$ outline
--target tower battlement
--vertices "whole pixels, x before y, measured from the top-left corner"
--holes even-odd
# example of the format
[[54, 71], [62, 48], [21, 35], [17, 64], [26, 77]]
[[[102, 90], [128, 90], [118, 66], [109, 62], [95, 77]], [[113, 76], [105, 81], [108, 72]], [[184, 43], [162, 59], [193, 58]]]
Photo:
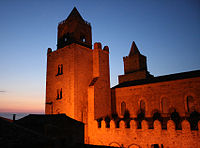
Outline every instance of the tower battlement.
[[[57, 26], [65, 24], [66, 22], [67, 24], [67, 18], [66, 20], [61, 21], [57, 24], [59, 25]], [[85, 24], [90, 26], [91, 28], [91, 23], [87, 21], [84, 20]]]
[[181, 127], [180, 129], [177, 129], [177, 127], [176, 123], [172, 120], [168, 119], [170, 120], [166, 121], [167, 125], [165, 128], [162, 123], [162, 122], [158, 120], [154, 120], [153, 123], [153, 126], [150, 127], [150, 124], [152, 124], [152, 122], [148, 122], [147, 120], [138, 121], [133, 119], [128, 121], [128, 125], [126, 121], [122, 120], [117, 123], [116, 121], [112, 120], [108, 121], [104, 120], [100, 121], [95, 121], [96, 123], [96, 127], [98, 127], [98, 129], [105, 129], [103, 128], [110, 129], [124, 129], [142, 130], [146, 129], [153, 130], [171, 130], [184, 131], [199, 131], [200, 129], [200, 121], [198, 121], [196, 129], [194, 130], [191, 127], [193, 123], [191, 123], [187, 120], [186, 119], [181, 121], [180, 123]]
[[130, 127], [128, 128], [127, 129], [126, 124], [124, 121], [120, 121], [119, 128], [116, 128], [116, 124], [112, 119], [110, 122], [110, 126], [108, 129], [106, 126], [106, 122], [103, 120], [101, 123], [101, 128], [98, 127], [98, 122], [96, 121], [93, 123], [95, 127], [90, 131], [93, 135], [90, 139], [90, 143], [93, 144], [97, 144], [101, 145], [101, 141], [104, 141], [104, 144], [110, 146], [115, 146], [119, 147], [123, 144], [124, 147], [128, 147], [132, 145], [136, 145], [135, 146], [148, 148], [148, 147], [157, 145], [161, 147], [182, 147], [186, 148], [191, 146], [198, 147], [200, 143], [199, 144], [200, 124], [200, 120], [198, 123], [198, 130], [191, 130], [189, 121], [185, 120], [184, 119], [181, 123], [182, 129], [180, 130], [176, 130], [175, 126], [175, 122], [171, 120], [168, 120], [167, 125], [167, 129], [162, 129], [160, 120], [155, 120], [153, 124], [153, 129], [149, 129], [147, 120], [143, 120], [141, 123], [141, 129], [137, 129], [137, 121], [133, 120], [130, 121]]

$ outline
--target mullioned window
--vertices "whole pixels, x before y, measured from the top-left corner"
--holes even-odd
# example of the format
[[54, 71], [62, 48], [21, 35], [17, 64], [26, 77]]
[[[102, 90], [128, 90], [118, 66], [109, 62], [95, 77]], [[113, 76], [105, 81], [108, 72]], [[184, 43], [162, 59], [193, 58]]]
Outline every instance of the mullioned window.
[[59, 64], [58, 67], [58, 71], [56, 76], [62, 75], [63, 73], [63, 64]]

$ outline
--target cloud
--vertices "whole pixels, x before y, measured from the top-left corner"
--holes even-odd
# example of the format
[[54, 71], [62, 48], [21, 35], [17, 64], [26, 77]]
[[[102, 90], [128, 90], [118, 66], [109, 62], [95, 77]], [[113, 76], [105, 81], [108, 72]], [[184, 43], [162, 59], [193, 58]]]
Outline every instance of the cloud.
[[6, 91], [0, 90], [0, 93], [6, 93]]

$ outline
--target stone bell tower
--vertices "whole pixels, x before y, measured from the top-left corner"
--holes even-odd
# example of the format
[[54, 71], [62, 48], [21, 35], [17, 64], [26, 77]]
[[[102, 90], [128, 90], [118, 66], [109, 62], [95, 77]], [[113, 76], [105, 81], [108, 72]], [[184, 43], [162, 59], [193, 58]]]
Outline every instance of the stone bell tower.
[[76, 8], [74, 6], [74, 8], [70, 14], [67, 19], [59, 23], [58, 27], [57, 44], [57, 49], [59, 49], [64, 47], [67, 45], [74, 43], [90, 48], [92, 48], [92, 41], [91, 28], [90, 23], [86, 22], [81, 16]]
[[120, 75], [119, 78], [119, 83], [121, 83], [131, 81], [143, 79], [145, 79], [149, 77], [152, 77], [147, 70], [147, 67], [146, 56], [142, 55], [139, 51], [134, 41], [133, 41], [129, 55], [125, 57], [123, 57], [124, 67], [124, 75]]
[[[57, 50], [53, 51], [49, 47], [47, 55], [47, 66], [46, 89], [46, 99], [45, 114], [53, 114], [64, 113], [68, 116], [82, 122], [87, 123], [88, 115], [88, 104], [92, 102], [88, 102], [88, 96], [93, 100], [95, 108], [94, 118], [96, 118], [108, 115], [110, 112], [110, 88], [109, 65], [109, 49], [106, 45], [102, 50], [100, 43], [95, 43], [95, 49], [92, 49], [92, 39], [91, 28], [90, 24], [83, 19], [75, 7], [67, 18], [67, 19], [59, 23], [58, 27], [57, 46]], [[91, 85], [95, 87], [95, 91], [93, 97], [88, 93], [88, 89]]]

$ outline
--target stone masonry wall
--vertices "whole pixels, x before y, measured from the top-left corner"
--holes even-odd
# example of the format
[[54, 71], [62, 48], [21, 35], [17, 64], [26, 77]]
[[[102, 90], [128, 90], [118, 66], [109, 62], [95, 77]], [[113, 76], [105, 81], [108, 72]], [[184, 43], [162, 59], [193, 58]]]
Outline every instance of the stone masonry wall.
[[[136, 148], [148, 148], [152, 146], [154, 144], [158, 144], [161, 148], [161, 144], [164, 148], [196, 148], [200, 147], [200, 130], [196, 131], [191, 131], [189, 122], [186, 120], [182, 121], [181, 126], [182, 124], [182, 130], [175, 130], [175, 123], [171, 120], [170, 119], [167, 123], [167, 129], [163, 130], [161, 127], [161, 124], [159, 120], [154, 121], [154, 125], [153, 129], [149, 129], [147, 121], [143, 120], [142, 123], [142, 127], [141, 129], [137, 129], [136, 122], [137, 121], [131, 120], [130, 124], [130, 128], [126, 128], [125, 123], [124, 121], [120, 121], [119, 129], [115, 127], [115, 123], [112, 119], [110, 123], [110, 128], [106, 128], [106, 122], [103, 120], [101, 123], [101, 128], [98, 128], [98, 123], [95, 121], [92, 122], [93, 126], [90, 126], [89, 131], [89, 143], [91, 144], [102, 145], [110, 146]], [[200, 129], [200, 120], [198, 123], [198, 129]]]
[[[96, 79], [95, 82], [90, 86], [94, 85], [94, 109], [95, 107], [94, 113], [94, 117], [95, 119], [99, 118], [103, 116], [110, 115], [111, 113], [111, 100], [110, 83], [109, 64], [109, 51], [107, 51], [101, 48], [101, 43], [96, 43], [94, 44], [93, 57], [93, 78]], [[108, 47], [107, 48], [108, 50]]]
[[[101, 43], [94, 43], [94, 50], [77, 44], [72, 44], [59, 49], [55, 51], [49, 51], [47, 57], [47, 69], [46, 92], [46, 108], [45, 110], [46, 114], [52, 114], [65, 113], [66, 115], [84, 123], [87, 123], [88, 109], [88, 89], [89, 85], [95, 85], [95, 95], [94, 99], [95, 107], [95, 118], [112, 114], [111, 113], [111, 105], [110, 86], [109, 63], [109, 49], [106, 45], [103, 50], [101, 47]], [[62, 64], [63, 66], [63, 73], [58, 75], [58, 66]], [[57, 98], [57, 93], [62, 89], [62, 98]]]
[[[121, 103], [124, 101], [126, 104], [126, 109], [130, 112], [130, 116], [133, 118], [137, 117], [138, 112], [140, 109], [140, 102], [142, 99], [145, 103], [145, 116], [148, 117], [152, 117], [154, 112], [157, 110], [158, 111], [164, 116], [165, 114], [163, 109], [163, 105], [165, 106], [165, 110], [168, 110], [167, 114], [170, 113], [170, 109], [175, 108], [179, 115], [183, 117], [187, 115], [188, 111], [187, 102], [187, 96], [192, 96], [194, 99], [195, 110], [200, 113], [200, 77], [195, 77], [197, 78], [191, 78], [179, 80], [168, 81], [155, 83], [132, 86], [120, 88], [116, 88], [112, 89], [112, 102], [115, 102], [116, 104], [117, 105], [112, 108], [116, 108], [116, 113], [117, 111], [118, 115], [122, 117], [121, 110]], [[162, 104], [165, 102], [162, 102], [163, 98], [167, 100], [167, 104]], [[115, 105], [114, 103], [112, 104]]]
[[[47, 64], [46, 99], [46, 103], [52, 102], [52, 104], [46, 104], [46, 114], [51, 114], [53, 109], [54, 114], [60, 113], [64, 113], [69, 116], [79, 121], [86, 122], [87, 118], [87, 89], [89, 85], [92, 80], [93, 69], [92, 49], [87, 48], [83, 46], [76, 44], [73, 44], [57, 50], [48, 54]], [[63, 74], [57, 76], [58, 70], [58, 65], [63, 64]], [[62, 87], [62, 99], [57, 99], [57, 90], [61, 90]]]

